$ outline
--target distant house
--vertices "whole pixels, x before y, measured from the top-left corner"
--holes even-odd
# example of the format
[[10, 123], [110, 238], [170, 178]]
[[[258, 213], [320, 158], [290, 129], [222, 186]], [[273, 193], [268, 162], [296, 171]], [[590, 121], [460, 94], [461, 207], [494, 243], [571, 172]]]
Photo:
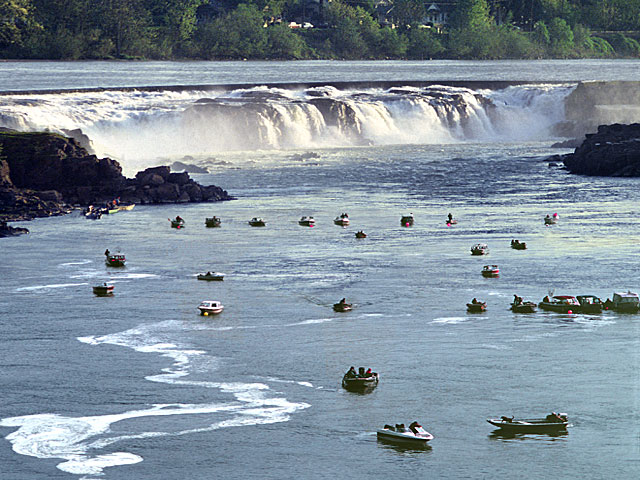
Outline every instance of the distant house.
[[429, 4], [425, 4], [426, 13], [422, 23], [426, 26], [433, 27], [437, 29], [440, 29], [449, 25], [450, 16], [456, 6], [455, 2], [448, 1], [450, 2], [434, 2]]

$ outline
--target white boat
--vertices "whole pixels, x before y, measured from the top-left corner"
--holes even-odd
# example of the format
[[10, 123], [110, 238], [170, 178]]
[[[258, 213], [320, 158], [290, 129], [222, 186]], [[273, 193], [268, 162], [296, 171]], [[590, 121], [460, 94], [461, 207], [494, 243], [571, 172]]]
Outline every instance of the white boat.
[[500, 273], [499, 268], [497, 265], [485, 265], [482, 270], [481, 274], [485, 277], [498, 277]]
[[546, 225], [553, 225], [558, 223], [559, 217], [557, 213], [552, 214], [554, 215], [548, 215], [548, 213], [544, 219], [545, 226]]
[[414, 421], [408, 428], [404, 428], [404, 424], [398, 424], [395, 426], [387, 425], [382, 429], [377, 430], [377, 439], [388, 441], [396, 443], [419, 445], [425, 445], [435, 437], [428, 432], [421, 426]]
[[220, 301], [202, 301], [198, 308], [200, 311], [201, 315], [206, 316], [216, 314], [218, 314], [222, 312], [224, 308]]
[[298, 221], [299, 225], [312, 227], [315, 225], [315, 221], [314, 217], [310, 216], [304, 216]]
[[343, 213], [335, 218], [334, 220], [334, 224], [345, 227], [350, 225], [350, 221], [347, 214]]
[[213, 281], [222, 281], [224, 278], [224, 274], [219, 272], [208, 272], [206, 273], [198, 274], [197, 277], [198, 280]]

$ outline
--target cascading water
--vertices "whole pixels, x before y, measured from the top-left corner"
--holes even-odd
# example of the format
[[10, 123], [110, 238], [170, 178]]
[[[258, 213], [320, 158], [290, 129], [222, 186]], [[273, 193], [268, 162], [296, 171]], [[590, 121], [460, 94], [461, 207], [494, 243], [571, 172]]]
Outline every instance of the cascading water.
[[117, 158], [128, 168], [132, 162], [138, 167], [157, 163], [160, 159], [209, 156], [218, 152], [238, 150], [297, 149], [363, 145], [414, 144], [434, 144], [464, 142], [499, 142], [544, 140], [554, 136], [552, 126], [564, 120], [564, 100], [576, 85], [516, 85], [502, 90], [472, 90], [465, 88], [439, 86], [357, 90], [340, 90], [330, 87], [289, 90], [261, 87], [230, 91], [110, 91], [30, 95], [6, 95], [0, 108], [0, 126], [25, 131], [49, 130], [60, 132], [79, 129], [90, 138], [97, 155]]

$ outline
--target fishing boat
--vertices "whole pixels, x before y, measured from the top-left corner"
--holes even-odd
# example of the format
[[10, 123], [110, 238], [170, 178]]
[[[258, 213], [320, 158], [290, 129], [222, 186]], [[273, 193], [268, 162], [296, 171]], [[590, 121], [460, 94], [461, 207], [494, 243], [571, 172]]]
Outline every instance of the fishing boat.
[[336, 217], [333, 222], [337, 225], [345, 227], [350, 225], [350, 220], [347, 214], [346, 213], [342, 213], [342, 214]]
[[125, 255], [120, 253], [112, 253], [107, 250], [105, 253], [106, 258], [105, 261], [106, 265], [112, 267], [124, 267], [126, 262]]
[[471, 247], [471, 255], [477, 255], [475, 256], [482, 255], [487, 255], [489, 251], [488, 246], [489, 245], [480, 243]]
[[224, 273], [214, 272], [208, 272], [206, 273], [198, 274], [197, 277], [198, 280], [211, 281], [223, 281], [224, 277]]
[[363, 367], [359, 367], [359, 371], [356, 375], [355, 371], [351, 370], [344, 375], [342, 381], [342, 387], [348, 391], [360, 393], [367, 393], [374, 389], [379, 384], [379, 374], [375, 372], [371, 372], [369, 368], [368, 374]]
[[224, 308], [220, 301], [202, 301], [198, 307], [201, 315], [206, 316], [211, 315], [218, 314], [222, 312]]
[[566, 314], [576, 313], [580, 311], [580, 304], [576, 298], [572, 296], [561, 295], [559, 296], [553, 296], [552, 298], [546, 297], [537, 305], [543, 310]]
[[92, 287], [93, 291], [93, 293], [97, 296], [108, 296], [113, 295], [114, 287], [114, 285], [105, 283], [104, 284], [95, 286]]
[[485, 311], [487, 306], [486, 302], [472, 301], [471, 303], [467, 303], [467, 311], [470, 313], [481, 313]]
[[637, 313], [640, 309], [640, 300], [638, 294], [630, 291], [626, 292], [618, 292], [613, 294], [613, 299], [610, 308], [615, 311], [621, 313]]
[[555, 213], [552, 215], [547, 214], [544, 219], [545, 226], [546, 225], [553, 225], [558, 223], [559, 217], [557, 213]]
[[580, 295], [576, 297], [580, 305], [579, 312], [587, 314], [595, 314], [602, 313], [603, 309], [603, 303], [599, 297], [592, 295]]
[[221, 225], [221, 220], [218, 216], [214, 216], [212, 217], [207, 217], [205, 220], [205, 226], [211, 228], [220, 227]]
[[315, 221], [314, 217], [310, 216], [304, 216], [298, 221], [299, 225], [304, 226], [312, 227], [315, 225]]
[[405, 227], [409, 227], [414, 225], [414, 218], [412, 213], [408, 214], [410, 215], [406, 215], [402, 216], [400, 221], [401, 225]]
[[516, 239], [517, 240], [511, 240], [511, 248], [513, 249], [520, 250], [524, 250], [527, 248], [526, 243], [527, 242], [520, 242], [520, 241]]
[[257, 217], [253, 217], [252, 219], [248, 221], [249, 225], [255, 227], [262, 227], [266, 226], [266, 222], [261, 218]]
[[366, 233], [362, 231], [359, 231], [355, 233], [355, 237], [358, 238], [366, 238], [367, 236], [367, 234]]
[[553, 412], [544, 418], [524, 419], [516, 419], [512, 417], [503, 416], [499, 418], [490, 418], [486, 421], [504, 432], [515, 433], [551, 433], [565, 431], [569, 425], [567, 413], [557, 413]]
[[534, 302], [528, 301], [520, 301], [511, 303], [510, 309], [515, 313], [535, 313], [537, 310], [537, 306]]
[[389, 425], [385, 425], [383, 429], [377, 430], [377, 438], [380, 440], [409, 445], [425, 445], [435, 437], [425, 430], [421, 425], [416, 422], [412, 422], [407, 429], [403, 424]]
[[176, 218], [172, 220], [170, 218], [171, 227], [173, 228], [180, 229], [185, 227], [185, 224], [184, 219], [183, 219], [179, 216], [176, 217]]
[[340, 302], [333, 304], [333, 310], [337, 312], [347, 312], [352, 310], [353, 309], [353, 305], [351, 303], [347, 303], [345, 299], [342, 299]]
[[500, 272], [498, 266], [496, 265], [485, 265], [482, 270], [481, 275], [488, 278], [499, 277]]

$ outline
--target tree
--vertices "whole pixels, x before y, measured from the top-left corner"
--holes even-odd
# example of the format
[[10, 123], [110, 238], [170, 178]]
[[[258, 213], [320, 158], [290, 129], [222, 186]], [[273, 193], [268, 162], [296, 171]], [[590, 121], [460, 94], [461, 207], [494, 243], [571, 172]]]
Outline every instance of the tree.
[[421, 24], [426, 12], [423, 2], [416, 0], [395, 0], [393, 4], [394, 6], [392, 12], [395, 23], [401, 28], [406, 28], [412, 26], [417, 26]]
[[408, 34], [407, 57], [414, 59], [430, 59], [438, 56], [445, 50], [442, 44], [428, 29], [418, 28], [412, 28]]
[[571, 28], [564, 19], [563, 19], [557, 17], [552, 19], [549, 25], [549, 29], [550, 41], [553, 54], [557, 56], [563, 57], [567, 56], [574, 46], [574, 36]]
[[0, 0], [0, 48], [5, 48], [12, 45], [22, 45], [24, 40], [25, 32], [38, 27], [32, 15], [33, 7], [30, 0]]
[[199, 6], [205, 3], [206, 0], [145, 0], [146, 9], [151, 13], [154, 25], [158, 31], [158, 37], [162, 50], [170, 55], [175, 47], [180, 45], [180, 43], [191, 38], [196, 29], [196, 11]]
[[152, 34], [150, 13], [144, 7], [143, 0], [109, 0], [104, 2], [100, 2], [97, 7], [97, 24], [104, 33], [105, 38], [112, 42], [117, 58], [123, 55], [144, 56], [151, 50]]
[[306, 45], [302, 38], [285, 25], [272, 25], [267, 28], [267, 33], [268, 39], [267, 50], [269, 57], [277, 59], [298, 59], [303, 58]]
[[451, 25], [452, 29], [457, 30], [464, 30], [474, 32], [483, 32], [491, 28], [493, 22], [489, 12], [489, 7], [486, 0], [459, 0], [455, 9], [452, 14]]
[[550, 34], [545, 22], [540, 20], [535, 23], [533, 27], [533, 39], [540, 45], [545, 47], [550, 44]]

